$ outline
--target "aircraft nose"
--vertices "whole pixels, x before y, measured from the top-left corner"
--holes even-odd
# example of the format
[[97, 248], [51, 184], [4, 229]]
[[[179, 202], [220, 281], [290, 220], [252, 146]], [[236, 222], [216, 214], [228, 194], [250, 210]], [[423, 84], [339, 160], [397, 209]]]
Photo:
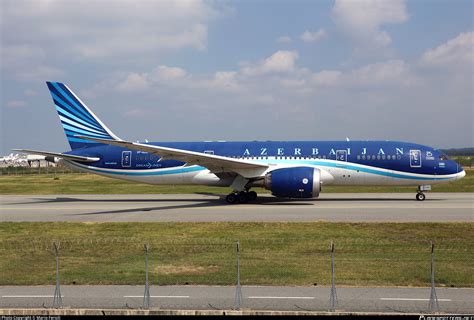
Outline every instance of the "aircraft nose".
[[462, 172], [457, 173], [456, 178], [456, 180], [462, 179], [466, 174], [465, 170], [460, 171]]

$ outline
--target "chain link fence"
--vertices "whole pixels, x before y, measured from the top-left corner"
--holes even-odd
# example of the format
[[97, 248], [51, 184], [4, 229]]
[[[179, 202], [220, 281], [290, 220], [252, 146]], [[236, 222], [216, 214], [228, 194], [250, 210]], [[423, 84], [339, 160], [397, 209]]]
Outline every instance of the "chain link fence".
[[86, 173], [79, 171], [65, 165], [60, 164], [54, 165], [50, 165], [49, 164], [42, 166], [31, 166], [27, 165], [23, 166], [16, 165], [5, 165], [0, 167], [0, 176], [13, 176], [34, 175], [55, 174], [53, 175], [66, 174], [86, 174]]
[[[334, 248], [327, 239], [301, 238], [195, 239], [188, 239], [184, 233], [177, 241], [161, 241], [157, 239], [114, 236], [109, 237], [71, 238], [66, 235], [49, 240], [33, 235], [27, 238], [1, 241], [0, 255], [7, 258], [0, 263], [2, 271], [2, 285], [34, 285], [55, 284], [59, 277], [56, 271], [60, 272], [60, 285], [92, 284], [97, 285], [143, 285], [145, 293], [142, 307], [148, 308], [151, 302], [146, 297], [145, 278], [153, 286], [176, 285], [211, 285], [236, 286], [234, 309], [246, 306], [241, 294], [247, 285], [298, 286], [325, 286], [329, 288], [325, 310], [335, 311], [341, 302], [336, 293], [336, 286], [420, 286], [429, 287], [433, 285], [447, 287], [472, 287], [474, 270], [474, 247], [464, 239], [451, 238], [447, 241], [436, 243], [435, 256], [432, 256], [431, 240], [415, 238], [386, 238], [376, 243], [358, 239], [352, 241], [333, 239]], [[437, 296], [431, 292], [430, 311], [438, 311]], [[436, 261], [436, 273], [432, 272], [432, 261]], [[59, 266], [56, 270], [56, 253], [59, 257]], [[144, 250], [145, 243], [148, 249], [146, 256]], [[55, 300], [56, 306], [63, 302]], [[60, 250], [55, 252], [55, 243]]]

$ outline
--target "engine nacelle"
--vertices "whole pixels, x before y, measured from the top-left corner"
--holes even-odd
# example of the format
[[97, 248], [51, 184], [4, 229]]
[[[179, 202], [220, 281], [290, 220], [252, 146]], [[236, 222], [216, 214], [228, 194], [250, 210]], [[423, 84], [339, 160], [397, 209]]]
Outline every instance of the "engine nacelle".
[[45, 156], [44, 159], [45, 160], [49, 162], [56, 163], [60, 162], [59, 161], [59, 158], [58, 157], [50, 156]]
[[264, 184], [266, 189], [271, 190], [273, 196], [291, 198], [317, 198], [321, 190], [321, 174], [319, 169], [308, 167], [292, 167], [288, 168], [284, 168], [273, 170], [265, 175]]

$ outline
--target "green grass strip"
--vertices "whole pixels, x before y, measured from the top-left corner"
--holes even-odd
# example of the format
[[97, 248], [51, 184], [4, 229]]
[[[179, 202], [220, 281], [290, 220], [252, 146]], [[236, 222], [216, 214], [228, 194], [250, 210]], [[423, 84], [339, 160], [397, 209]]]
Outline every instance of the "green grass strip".
[[60, 258], [61, 278], [62, 284], [144, 284], [145, 275], [143, 245], [150, 243], [150, 281], [156, 285], [193, 284], [220, 285], [234, 285], [236, 280], [236, 264], [235, 243], [238, 239], [241, 244], [241, 280], [244, 285], [330, 285], [330, 263], [329, 242], [334, 241], [336, 249], [336, 281], [338, 285], [369, 286], [430, 286], [430, 241], [435, 241], [437, 286], [474, 287], [474, 223], [328, 223], [324, 222], [304, 223], [71, 223], [67, 222], [43, 223], [24, 223], [2, 222], [0, 226], [0, 285], [35, 285], [54, 284], [55, 274], [55, 260], [52, 248], [52, 241], [60, 241]]

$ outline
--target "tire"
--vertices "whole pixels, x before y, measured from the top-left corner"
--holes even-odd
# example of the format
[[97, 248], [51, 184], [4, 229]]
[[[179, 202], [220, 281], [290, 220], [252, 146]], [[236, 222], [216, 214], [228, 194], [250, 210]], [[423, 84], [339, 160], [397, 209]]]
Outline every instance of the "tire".
[[418, 201], [424, 201], [426, 197], [423, 193], [419, 192], [421, 193], [417, 193], [416, 198]]
[[234, 204], [236, 203], [238, 199], [236, 194], [232, 193], [226, 196], [226, 202], [230, 204]]
[[248, 198], [247, 194], [244, 192], [240, 192], [238, 195], [238, 202], [241, 203], [247, 203], [249, 199]]
[[247, 193], [247, 196], [249, 201], [253, 201], [257, 199], [257, 193], [255, 191], [251, 191]]

